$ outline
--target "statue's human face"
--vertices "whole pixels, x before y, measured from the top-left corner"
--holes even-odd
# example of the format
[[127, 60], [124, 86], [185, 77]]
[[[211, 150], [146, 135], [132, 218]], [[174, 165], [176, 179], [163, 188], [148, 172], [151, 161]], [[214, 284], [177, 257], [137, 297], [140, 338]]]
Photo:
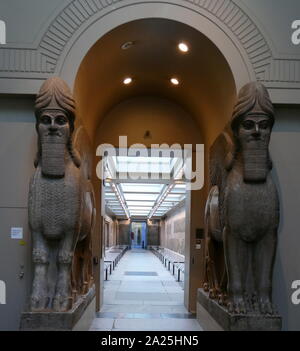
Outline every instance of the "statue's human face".
[[67, 116], [64, 111], [58, 110], [44, 110], [39, 117], [38, 122], [38, 130], [41, 137], [52, 137], [61, 138], [66, 141], [67, 141], [70, 135], [70, 125]]
[[262, 115], [256, 114], [258, 115], [246, 115], [240, 124], [238, 132], [238, 136], [242, 143], [251, 143], [256, 141], [260, 141], [264, 144], [268, 144], [270, 137], [272, 125], [270, 120], [267, 115]]
[[242, 120], [239, 125], [238, 132], [238, 138], [242, 154], [243, 166], [243, 174], [245, 182], [265, 182], [269, 169], [269, 155], [268, 149], [272, 126], [272, 122], [268, 116], [261, 114], [247, 114]]

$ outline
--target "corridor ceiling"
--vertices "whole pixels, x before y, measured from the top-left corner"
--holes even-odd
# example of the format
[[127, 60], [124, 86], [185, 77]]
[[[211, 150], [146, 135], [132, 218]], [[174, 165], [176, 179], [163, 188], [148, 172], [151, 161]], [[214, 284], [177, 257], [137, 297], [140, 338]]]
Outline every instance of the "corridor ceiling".
[[[104, 192], [105, 206], [118, 218], [141, 218], [145, 219], [158, 218], [162, 217], [172, 209], [184, 201], [186, 196], [186, 186], [181, 177], [182, 173], [180, 163], [176, 157], [141, 157], [107, 156], [105, 164], [105, 173]], [[126, 179], [120, 179], [121, 174], [126, 174]], [[128, 177], [129, 173], [130, 179]]]
[[[205, 141], [210, 143], [222, 129], [230, 117], [236, 93], [234, 79], [228, 64], [224, 57], [214, 44], [206, 37], [195, 29], [179, 22], [163, 19], [143, 19], [124, 24], [111, 31], [97, 41], [84, 58], [77, 74], [74, 91], [78, 104], [79, 113], [92, 139], [103, 118], [115, 106], [122, 101], [137, 96], [156, 96], [167, 98], [181, 105], [196, 121], [203, 133]], [[185, 42], [190, 48], [189, 52], [185, 53], [180, 52], [177, 47], [180, 42]], [[170, 77], [176, 77], [180, 83], [177, 87], [170, 83]], [[133, 82], [128, 85], [123, 85], [123, 79], [132, 76]], [[122, 49], [122, 45], [128, 42], [135, 43], [127, 49]]]

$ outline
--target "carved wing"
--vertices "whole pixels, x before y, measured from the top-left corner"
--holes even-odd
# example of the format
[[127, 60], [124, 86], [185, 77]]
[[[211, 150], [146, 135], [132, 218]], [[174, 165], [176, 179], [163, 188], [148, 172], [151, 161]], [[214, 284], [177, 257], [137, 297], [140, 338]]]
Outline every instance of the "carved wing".
[[225, 190], [228, 172], [230, 171], [234, 159], [235, 147], [232, 134], [228, 127], [217, 137], [210, 149], [210, 180], [211, 186], [217, 186], [219, 191], [219, 212], [221, 224], [221, 228], [223, 227], [224, 201], [224, 192]]
[[86, 131], [83, 126], [80, 126], [76, 129], [75, 134], [73, 140], [73, 145], [75, 150], [79, 153], [81, 162], [81, 167], [82, 173], [85, 179], [89, 180], [91, 179], [93, 162], [93, 156], [91, 143], [88, 135]]

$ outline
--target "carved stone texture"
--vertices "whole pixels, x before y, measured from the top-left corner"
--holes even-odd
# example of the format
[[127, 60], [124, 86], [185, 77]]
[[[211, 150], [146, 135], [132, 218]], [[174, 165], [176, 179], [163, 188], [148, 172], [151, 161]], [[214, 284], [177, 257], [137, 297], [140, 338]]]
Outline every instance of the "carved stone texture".
[[229, 313], [227, 308], [217, 303], [217, 301], [209, 298], [208, 294], [203, 291], [203, 289], [198, 289], [197, 296], [197, 319], [204, 331], [276, 331], [280, 331], [282, 327], [282, 320], [280, 316], [272, 314], [260, 314], [250, 313], [241, 315]]
[[56, 311], [63, 312], [71, 309], [78, 295], [85, 294], [91, 285], [92, 281], [91, 239], [95, 218], [95, 205], [93, 188], [82, 163], [80, 154], [73, 148], [72, 135], [74, 130], [75, 110], [75, 103], [69, 88], [63, 80], [57, 77], [48, 79], [42, 86], [36, 100], [35, 110], [36, 118], [36, 128], [38, 135], [38, 151], [35, 163], [36, 170], [31, 180], [29, 194], [29, 223], [31, 231], [33, 248], [32, 254], [34, 266], [32, 290], [30, 301], [30, 311]]
[[272, 165], [269, 154], [269, 143], [274, 120], [274, 111], [267, 90], [261, 83], [251, 82], [244, 86], [240, 91], [231, 122], [217, 139], [210, 151], [210, 173], [211, 189], [207, 201], [205, 214], [206, 238], [206, 282], [204, 286], [210, 297], [227, 306], [230, 313], [237, 314], [275, 314], [272, 302], [272, 278], [277, 239], [277, 232], [279, 221], [279, 204], [277, 191], [270, 172]]

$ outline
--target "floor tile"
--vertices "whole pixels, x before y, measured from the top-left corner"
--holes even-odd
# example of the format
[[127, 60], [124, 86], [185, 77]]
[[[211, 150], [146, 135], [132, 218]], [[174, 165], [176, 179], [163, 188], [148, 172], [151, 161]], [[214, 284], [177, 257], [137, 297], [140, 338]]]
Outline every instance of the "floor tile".
[[110, 276], [108, 281], [104, 281], [104, 303], [97, 318], [95, 318], [90, 328], [91, 331], [102, 331], [106, 330], [115, 331], [151, 330], [157, 331], [162, 330], [201, 331], [201, 328], [194, 315], [189, 314], [183, 303], [184, 297], [183, 282], [176, 282], [176, 275], [172, 276], [172, 270], [168, 271], [157, 257], [149, 251], [136, 249], [127, 251]]
[[115, 319], [111, 318], [95, 318], [92, 323], [91, 327], [89, 328], [94, 329], [110, 329], [110, 331], [113, 327], [113, 326]]

